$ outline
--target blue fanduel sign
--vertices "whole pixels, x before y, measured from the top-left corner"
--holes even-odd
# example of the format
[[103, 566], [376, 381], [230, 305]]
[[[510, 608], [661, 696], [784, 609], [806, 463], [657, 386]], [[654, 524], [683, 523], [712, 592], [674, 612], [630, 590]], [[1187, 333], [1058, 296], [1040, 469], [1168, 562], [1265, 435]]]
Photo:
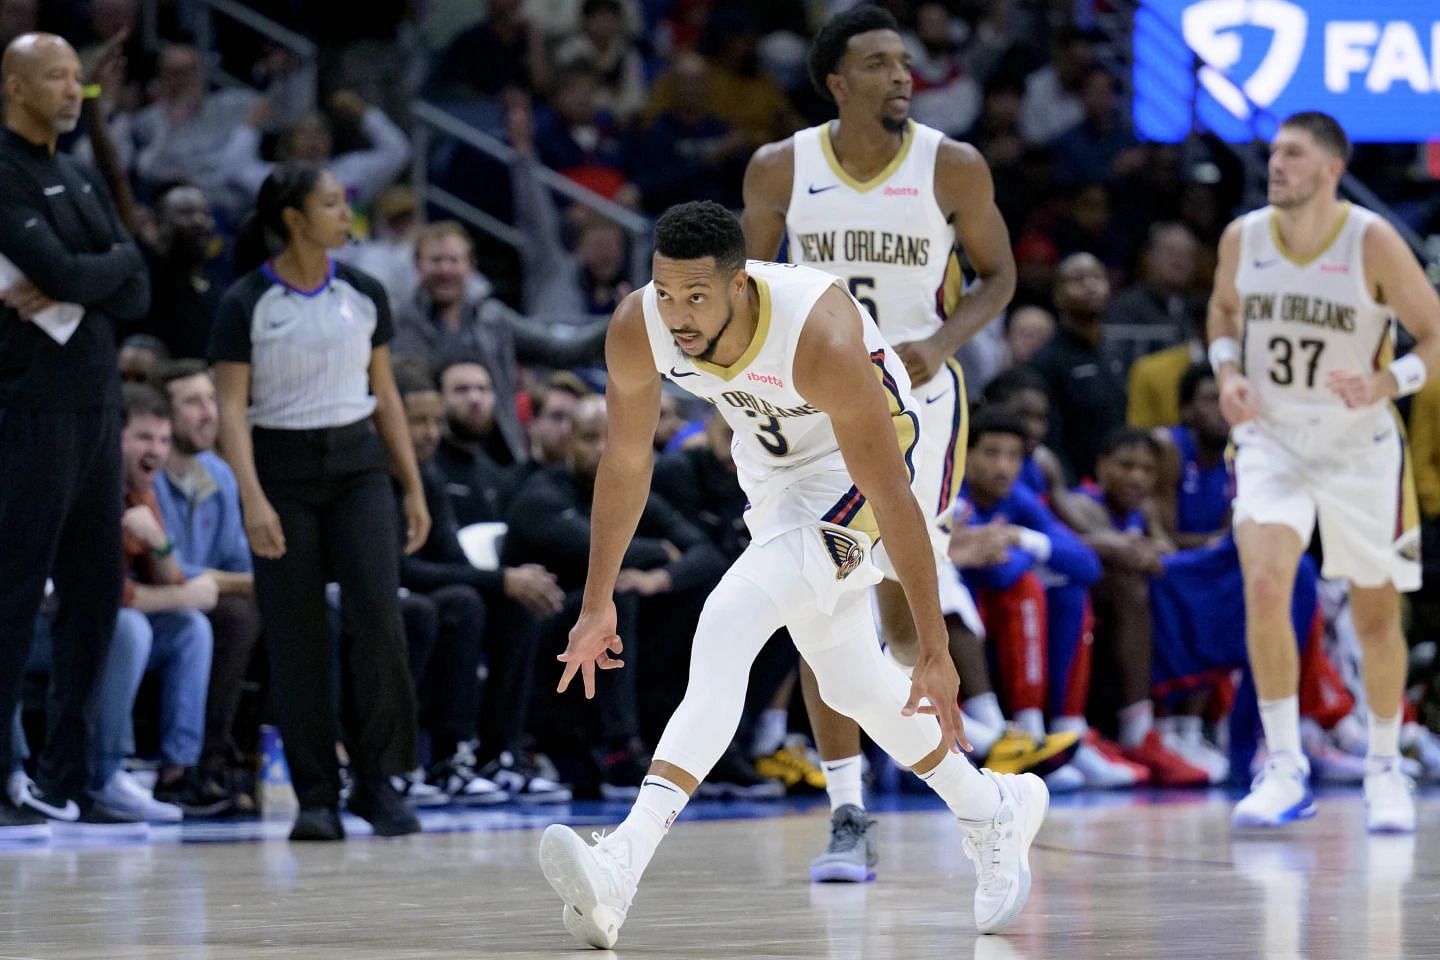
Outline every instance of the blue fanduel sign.
[[1232, 140], [1271, 136], [1277, 118], [1311, 108], [1333, 114], [1356, 141], [1419, 141], [1440, 137], [1440, 0], [1142, 0], [1134, 25], [1134, 121], [1139, 137], [1172, 142], [1186, 137], [1194, 124]]

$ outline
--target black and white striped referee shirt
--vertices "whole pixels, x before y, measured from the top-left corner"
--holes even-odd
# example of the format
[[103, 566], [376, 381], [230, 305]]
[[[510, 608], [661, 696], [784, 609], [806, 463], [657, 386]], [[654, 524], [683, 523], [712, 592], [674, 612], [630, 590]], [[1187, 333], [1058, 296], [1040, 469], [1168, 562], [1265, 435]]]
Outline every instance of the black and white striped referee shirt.
[[252, 426], [274, 429], [305, 430], [346, 426], [370, 416], [376, 408], [368, 373], [372, 348], [388, 343], [394, 337], [387, 296], [379, 282], [367, 274], [331, 260], [329, 277], [315, 290], [294, 289], [277, 276], [268, 262], [235, 282], [225, 293], [217, 313], [210, 347], [211, 361], [247, 363], [251, 366], [249, 421]]

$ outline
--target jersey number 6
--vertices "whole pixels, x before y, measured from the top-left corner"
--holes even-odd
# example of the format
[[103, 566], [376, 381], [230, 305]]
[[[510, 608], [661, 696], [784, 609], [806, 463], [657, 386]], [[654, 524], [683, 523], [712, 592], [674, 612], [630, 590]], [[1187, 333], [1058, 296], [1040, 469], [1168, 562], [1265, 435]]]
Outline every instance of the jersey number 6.
[[878, 307], [873, 299], [861, 294], [873, 292], [876, 280], [872, 277], [851, 277], [848, 281], [849, 292], [869, 313], [872, 319], [878, 324]]

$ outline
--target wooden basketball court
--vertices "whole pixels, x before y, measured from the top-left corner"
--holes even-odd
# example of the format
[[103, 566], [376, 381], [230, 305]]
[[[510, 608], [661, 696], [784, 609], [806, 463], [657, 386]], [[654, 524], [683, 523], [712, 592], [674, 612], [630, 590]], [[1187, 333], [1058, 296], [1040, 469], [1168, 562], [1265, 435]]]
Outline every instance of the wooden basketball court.
[[[827, 809], [821, 806], [698, 804], [673, 830], [650, 868], [613, 956], [662, 958], [872, 960], [1054, 960], [1247, 958], [1333, 960], [1440, 957], [1440, 809], [1422, 801], [1419, 838], [1367, 838], [1358, 792], [1326, 796], [1318, 819], [1277, 834], [1238, 838], [1228, 829], [1228, 799], [1218, 792], [1197, 797], [1116, 796], [1058, 800], [1032, 858], [1036, 885], [1028, 909], [1006, 937], [978, 937], [969, 914], [974, 881], [953, 822], [924, 799], [883, 814], [880, 881], [864, 886], [811, 886], [805, 871], [827, 829]], [[613, 825], [625, 807], [579, 804], [529, 813], [425, 814], [427, 834], [391, 841], [357, 835], [337, 845], [292, 845], [283, 840], [285, 824], [244, 824], [155, 829], [149, 842], [126, 844], [56, 841], [41, 847], [0, 846], [0, 958], [198, 960], [225, 958], [445, 958], [502, 958], [512, 960], [601, 955], [573, 943], [560, 924], [560, 908], [535, 863], [539, 827], [553, 820]], [[740, 814], [752, 819], [701, 819]]]

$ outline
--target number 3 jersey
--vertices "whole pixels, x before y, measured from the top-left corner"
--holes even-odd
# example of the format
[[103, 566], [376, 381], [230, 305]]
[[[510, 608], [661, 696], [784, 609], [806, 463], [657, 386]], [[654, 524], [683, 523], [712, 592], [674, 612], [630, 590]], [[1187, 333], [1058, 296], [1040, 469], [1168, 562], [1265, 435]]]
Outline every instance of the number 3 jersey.
[[[750, 501], [744, 518], [756, 545], [792, 530], [822, 522], [864, 533], [872, 543], [879, 538], [873, 513], [848, 474], [829, 416], [813, 407], [795, 388], [793, 366], [798, 341], [816, 302], [829, 287], [845, 288], [834, 276], [808, 267], [749, 260], [745, 268], [757, 287], [759, 302], [756, 330], [748, 349], [729, 367], [688, 357], [677, 345], [661, 317], [653, 283], [642, 289], [643, 312], [656, 369], [683, 389], [711, 403], [733, 430], [732, 452], [741, 486]], [[916, 443], [918, 421], [904, 365], [883, 340], [874, 322], [857, 303], [863, 322], [865, 346], [888, 403], [892, 428], [908, 468]]]
[[1299, 428], [1312, 437], [1317, 430], [1334, 438], [1383, 412], [1388, 417], [1388, 404], [1377, 404], [1375, 409], [1351, 412], [1326, 384], [1331, 370], [1370, 372], [1389, 362], [1393, 351], [1392, 311], [1374, 300], [1365, 280], [1362, 237], [1377, 215], [1347, 203], [1329, 241], [1318, 255], [1304, 262], [1291, 257], [1279, 235], [1272, 206], [1248, 213], [1243, 222], [1236, 284], [1243, 316], [1243, 370], [1260, 394], [1263, 409], [1262, 420], [1271, 426]]

